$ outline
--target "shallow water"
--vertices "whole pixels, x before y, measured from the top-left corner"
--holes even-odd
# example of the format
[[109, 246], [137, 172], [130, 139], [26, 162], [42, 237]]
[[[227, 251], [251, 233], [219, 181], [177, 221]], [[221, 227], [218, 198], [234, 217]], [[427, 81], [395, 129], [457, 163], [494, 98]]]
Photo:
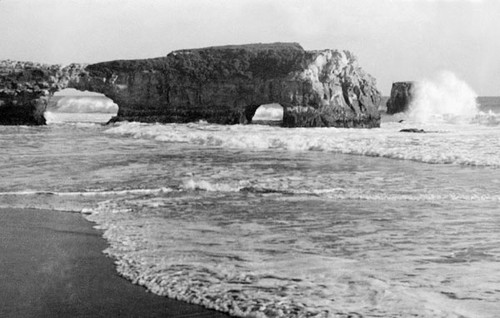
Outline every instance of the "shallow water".
[[[482, 113], [467, 122], [446, 118], [424, 124], [412, 122], [408, 118], [384, 117], [381, 129], [288, 129], [264, 126], [222, 126], [205, 124], [167, 125], [124, 123], [111, 128], [89, 123], [63, 123], [40, 127], [0, 127], [0, 145], [4, 150], [0, 155], [0, 206], [48, 208], [82, 212], [102, 229], [111, 246], [106, 252], [116, 258], [119, 272], [136, 283], [144, 285], [154, 292], [228, 312], [236, 316], [273, 317], [497, 317], [500, 310], [500, 210], [500, 128], [494, 111]], [[423, 134], [400, 133], [400, 129], [413, 127], [429, 131]]]

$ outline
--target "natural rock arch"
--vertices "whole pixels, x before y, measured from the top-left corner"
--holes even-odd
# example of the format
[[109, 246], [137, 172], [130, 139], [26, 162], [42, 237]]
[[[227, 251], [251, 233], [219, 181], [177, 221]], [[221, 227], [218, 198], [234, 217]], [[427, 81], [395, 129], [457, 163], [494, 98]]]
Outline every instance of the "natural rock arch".
[[44, 113], [47, 124], [52, 123], [74, 122], [78, 121], [100, 123], [107, 123], [113, 117], [117, 115], [118, 107], [112, 100], [100, 93], [85, 91], [82, 92], [71, 88], [67, 88], [58, 91], [50, 96], [47, 109]]
[[282, 124], [284, 115], [284, 107], [277, 103], [267, 104], [259, 105], [253, 112], [250, 123], [269, 124], [276, 125], [277, 123]]
[[[284, 109], [283, 125], [287, 127], [377, 127], [381, 124], [378, 109], [381, 98], [374, 79], [358, 66], [356, 58], [349, 52], [336, 50], [306, 51], [297, 43], [272, 43], [216, 47], [201, 49], [175, 51], [164, 57], [143, 60], [113, 61], [88, 65], [72, 64], [66, 67], [37, 65], [25, 65], [15, 68], [15, 72], [22, 73], [21, 78], [9, 75], [9, 68], [0, 63], [0, 101], [15, 108], [36, 101], [37, 107], [43, 107], [43, 99], [56, 91], [67, 87], [102, 93], [120, 106], [115, 120], [168, 123], [172, 122], [181, 123], [203, 120], [213, 123], [226, 124], [249, 123], [256, 109], [262, 104], [279, 103]], [[12, 86], [21, 87], [21, 92], [30, 92], [25, 99]]]

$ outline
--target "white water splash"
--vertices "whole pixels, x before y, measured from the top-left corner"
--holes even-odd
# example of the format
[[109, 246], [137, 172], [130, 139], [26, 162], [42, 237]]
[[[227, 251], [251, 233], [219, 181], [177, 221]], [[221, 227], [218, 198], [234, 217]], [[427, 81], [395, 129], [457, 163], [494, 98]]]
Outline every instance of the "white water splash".
[[410, 106], [408, 115], [411, 121], [423, 123], [436, 122], [447, 122], [451, 123], [462, 122], [470, 122], [479, 112], [476, 99], [477, 95], [471, 87], [453, 73], [448, 71], [443, 71], [434, 78], [422, 80], [416, 84], [414, 99]]
[[266, 104], [268, 105], [263, 105], [257, 109], [257, 110], [253, 118], [253, 120], [282, 120], [283, 118], [283, 107], [278, 104]]

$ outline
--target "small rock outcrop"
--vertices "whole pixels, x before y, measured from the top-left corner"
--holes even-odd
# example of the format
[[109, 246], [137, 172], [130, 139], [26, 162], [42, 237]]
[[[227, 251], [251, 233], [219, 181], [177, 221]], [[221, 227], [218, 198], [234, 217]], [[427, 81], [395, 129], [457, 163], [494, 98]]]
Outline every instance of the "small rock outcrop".
[[378, 109], [381, 99], [375, 80], [358, 65], [356, 59], [350, 52], [334, 50], [306, 51], [297, 43], [274, 43], [227, 46], [175, 51], [164, 57], [139, 60], [120, 60], [87, 65], [74, 64], [68, 67], [32, 65], [12, 68], [0, 65], [0, 116], [11, 115], [3, 111], [5, 105], [9, 105], [9, 109], [23, 109], [23, 113], [35, 108], [38, 115], [43, 112], [45, 98], [60, 89], [68, 87], [102, 93], [114, 101], [120, 107], [115, 121], [127, 120], [132, 121], [170, 123], [183, 123], [201, 120], [221, 124], [239, 124], [250, 123], [258, 107], [263, 104], [278, 103], [284, 108], [283, 125], [289, 127], [379, 127], [380, 119]]
[[387, 108], [387, 114], [393, 114], [401, 112], [405, 112], [408, 108], [414, 96], [415, 90], [415, 82], [396, 82], [392, 84], [391, 93], [390, 97], [386, 104]]
[[418, 133], [426, 133], [426, 131], [422, 129], [414, 128], [405, 128], [407, 129], [402, 129], [398, 132]]

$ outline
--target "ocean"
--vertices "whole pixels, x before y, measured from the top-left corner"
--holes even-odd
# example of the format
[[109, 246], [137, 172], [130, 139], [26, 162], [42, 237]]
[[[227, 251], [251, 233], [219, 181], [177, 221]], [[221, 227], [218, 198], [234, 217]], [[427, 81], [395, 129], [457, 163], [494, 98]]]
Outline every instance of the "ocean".
[[[203, 122], [187, 124], [150, 124], [127, 122], [106, 126], [101, 124], [111, 116], [110, 110], [90, 113], [98, 107], [80, 108], [80, 113], [67, 113], [69, 108], [56, 107], [47, 114], [49, 125], [41, 127], [0, 126], [0, 207], [51, 209], [81, 213], [101, 230], [111, 246], [104, 253], [116, 259], [117, 271], [133, 283], [142, 285], [154, 293], [224, 311], [239, 317], [500, 317], [500, 97], [479, 97], [477, 108], [458, 114], [434, 111], [421, 122], [409, 114], [383, 115], [381, 129], [300, 128], [292, 129], [266, 125], [245, 125], [223, 126]], [[410, 128], [423, 129], [425, 133], [399, 132]]]

